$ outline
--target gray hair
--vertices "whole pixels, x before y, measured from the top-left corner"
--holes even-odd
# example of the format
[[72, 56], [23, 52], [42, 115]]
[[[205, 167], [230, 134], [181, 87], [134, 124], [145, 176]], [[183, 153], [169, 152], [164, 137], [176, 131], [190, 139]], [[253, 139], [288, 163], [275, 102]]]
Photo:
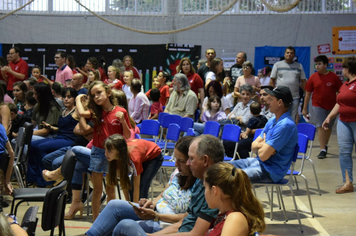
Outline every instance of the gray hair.
[[196, 152], [199, 156], [200, 158], [205, 155], [206, 155], [211, 159], [213, 163], [222, 162], [224, 158], [224, 155], [225, 151], [223, 146], [220, 140], [217, 138], [211, 135], [201, 135], [194, 139], [198, 141], [199, 141], [198, 146]]
[[239, 90], [240, 94], [242, 91], [246, 91], [251, 93], [252, 95], [253, 93], [253, 89], [252, 85], [248, 84], [244, 84], [240, 86]]
[[180, 90], [190, 90], [190, 86], [187, 76], [182, 73], [177, 73], [174, 77], [177, 81], [181, 83]]
[[119, 59], [114, 59], [112, 63], [112, 67], [113, 66], [117, 67], [120, 71], [120, 73], [122, 73], [126, 70], [125, 69], [123, 62]]

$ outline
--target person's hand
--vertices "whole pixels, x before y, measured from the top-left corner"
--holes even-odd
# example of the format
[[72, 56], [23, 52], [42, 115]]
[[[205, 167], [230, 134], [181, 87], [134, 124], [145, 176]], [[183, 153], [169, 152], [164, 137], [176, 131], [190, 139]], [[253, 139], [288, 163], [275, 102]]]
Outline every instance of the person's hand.
[[302, 111], [302, 115], [306, 116], [304, 117], [309, 117], [307, 109], [303, 109]]
[[243, 139], [247, 139], [248, 137], [248, 135], [246, 135], [246, 132], [242, 132], [240, 135], [240, 138]]
[[135, 209], [137, 208], [133, 208], [138, 217], [143, 220], [150, 220], [155, 219], [156, 215], [156, 212], [154, 210], [147, 208], [139, 207], [141, 208]]
[[144, 198], [141, 198], [138, 203], [139, 203], [139, 205], [140, 207], [154, 209], [155, 206], [154, 205], [152, 201], [148, 199]]
[[44, 121], [42, 121], [42, 125], [46, 128], [51, 129], [51, 125], [47, 123]]
[[6, 193], [10, 195], [12, 195], [14, 189], [11, 183], [12, 182], [8, 182], [7, 184], [6, 182], [5, 189]]
[[8, 66], [4, 66], [0, 69], [5, 72], [9, 72], [11, 69], [12, 68]]
[[124, 113], [120, 111], [118, 111], [115, 115], [118, 119], [119, 117], [120, 122], [123, 123], [124, 121]]
[[330, 119], [328, 116], [324, 121], [322, 125], [322, 127], [324, 130], [328, 130], [329, 129]]

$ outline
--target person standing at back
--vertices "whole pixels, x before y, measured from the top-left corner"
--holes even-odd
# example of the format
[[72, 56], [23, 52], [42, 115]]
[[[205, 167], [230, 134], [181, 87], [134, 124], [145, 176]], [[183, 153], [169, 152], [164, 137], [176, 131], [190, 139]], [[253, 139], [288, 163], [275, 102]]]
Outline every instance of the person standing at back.
[[297, 116], [300, 96], [299, 93], [299, 87], [301, 82], [302, 89], [304, 89], [306, 82], [306, 78], [304, 70], [302, 65], [294, 60], [295, 54], [295, 49], [291, 46], [286, 48], [284, 56], [285, 60], [275, 63], [272, 69], [271, 75], [270, 86], [274, 87], [279, 86], [285, 86], [289, 87], [293, 97], [293, 102], [290, 108], [292, 119], [297, 122]]
[[302, 114], [307, 117], [308, 113], [308, 106], [311, 95], [312, 95], [312, 107], [309, 111], [312, 110], [311, 120], [318, 130], [318, 137], [320, 145], [321, 150], [318, 156], [319, 159], [323, 159], [326, 158], [327, 150], [327, 146], [331, 133], [335, 118], [331, 120], [329, 125], [329, 129], [326, 130], [321, 127], [323, 122], [329, 114], [333, 108], [336, 103], [336, 96], [342, 84], [342, 82], [337, 75], [333, 72], [327, 71], [328, 62], [328, 58], [324, 55], [320, 55], [315, 58], [316, 68], [317, 72], [312, 75], [307, 82], [306, 87], [306, 92], [304, 100], [304, 104]]

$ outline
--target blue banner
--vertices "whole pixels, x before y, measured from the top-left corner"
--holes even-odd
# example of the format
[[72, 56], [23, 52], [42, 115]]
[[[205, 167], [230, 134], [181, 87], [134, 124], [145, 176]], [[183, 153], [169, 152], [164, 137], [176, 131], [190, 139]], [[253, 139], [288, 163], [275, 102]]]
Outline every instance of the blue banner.
[[[286, 47], [280, 47], [264, 46], [262, 47], [255, 47], [255, 56], [254, 67], [256, 71], [263, 68], [266, 66], [274, 67], [273, 66], [274, 63], [284, 59], [284, 54]], [[306, 78], [309, 78], [310, 74], [310, 47], [294, 47], [296, 51], [296, 53], [297, 61], [302, 64], [305, 72]]]

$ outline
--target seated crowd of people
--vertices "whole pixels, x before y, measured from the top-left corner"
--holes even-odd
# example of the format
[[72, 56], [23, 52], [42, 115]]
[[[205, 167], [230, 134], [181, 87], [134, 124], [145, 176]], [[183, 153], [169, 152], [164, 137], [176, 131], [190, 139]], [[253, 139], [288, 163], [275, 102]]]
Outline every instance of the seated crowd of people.
[[[96, 57], [89, 57], [85, 67], [73, 67], [74, 59], [62, 51], [55, 52], [55, 62], [59, 68], [54, 82], [42, 75], [39, 67], [32, 68], [32, 76], [28, 80], [25, 62], [19, 57], [19, 48], [10, 48], [11, 62], [1, 67], [0, 96], [1, 100], [0, 151], [7, 150], [13, 160], [14, 156], [11, 145], [16, 143], [18, 129], [26, 122], [32, 122], [35, 126], [28, 157], [27, 181], [38, 186], [56, 185], [62, 181], [61, 165], [65, 152], [70, 149], [76, 154], [77, 161], [72, 181], [72, 204], [64, 219], [74, 219], [77, 212], [82, 215], [84, 206], [81, 197], [84, 173], [90, 173], [93, 186], [92, 203], [93, 226], [85, 233], [89, 235], [143, 235], [159, 231], [163, 234], [178, 232], [189, 232], [193, 235], [252, 235], [265, 229], [263, 208], [251, 191], [251, 181], [277, 182], [284, 178], [291, 164], [298, 138], [296, 123], [295, 102], [300, 97], [295, 94], [295, 85], [290, 82], [283, 84], [273, 69], [265, 67], [261, 79], [254, 75], [252, 63], [246, 60], [246, 54], [241, 52], [237, 55], [236, 64], [231, 68], [229, 76], [225, 76], [222, 59], [216, 57], [214, 49], [207, 49], [206, 54], [207, 60], [196, 72], [189, 58], [182, 59], [173, 78], [165, 71], [160, 71], [154, 81], [153, 88], [144, 93], [142, 82], [130, 56], [125, 56], [122, 61], [116, 58], [105, 72]], [[165, 190], [152, 201], [148, 199], [149, 186], [164, 161], [162, 150], [156, 143], [135, 137], [140, 133], [138, 126], [145, 119], [157, 119], [161, 111], [195, 119], [194, 128], [196, 137], [184, 136], [174, 145], [175, 169]], [[233, 156], [235, 144], [209, 135], [202, 135], [206, 121], [216, 121], [222, 126], [226, 124], [240, 125], [241, 131], [237, 152], [240, 159], [223, 163], [224, 156]], [[103, 189], [102, 182], [105, 173], [107, 181], [106, 189], [107, 205], [100, 214]], [[115, 200], [115, 187], [119, 181], [126, 200]], [[6, 175], [6, 191], [11, 194], [13, 189], [10, 182], [11, 167]], [[295, 53], [292, 47], [288, 47], [285, 56], [287, 63]], [[171, 226], [161, 229], [159, 221], [170, 222]], [[297, 76], [303, 84], [305, 80], [304, 70]], [[255, 129], [263, 129], [262, 133], [254, 140]], [[248, 157], [251, 150], [259, 155], [255, 158]], [[127, 201], [134, 202], [132, 207]]]

